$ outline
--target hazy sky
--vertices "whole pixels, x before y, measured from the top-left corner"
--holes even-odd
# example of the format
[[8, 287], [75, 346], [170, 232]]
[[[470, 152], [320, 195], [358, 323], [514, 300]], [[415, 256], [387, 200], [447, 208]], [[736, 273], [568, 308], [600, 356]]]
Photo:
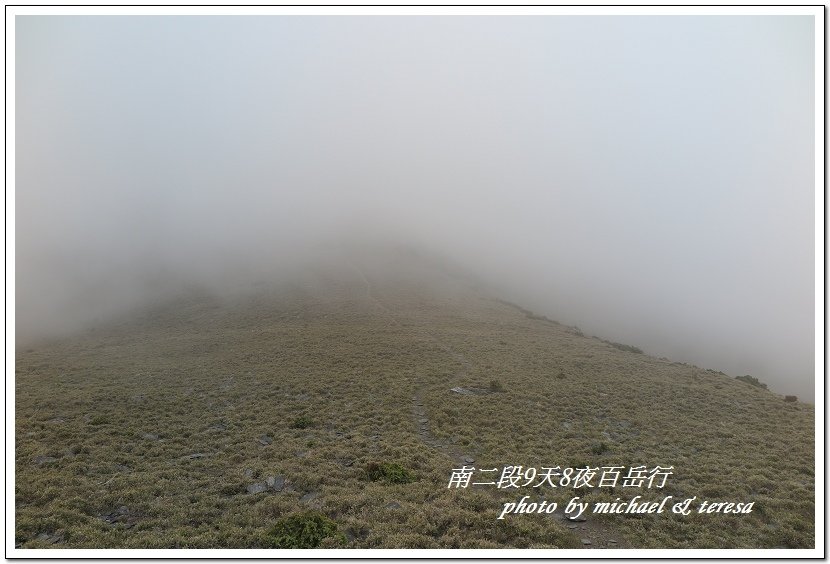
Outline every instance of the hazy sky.
[[639, 346], [650, 353], [738, 374], [750, 373], [781, 391], [812, 399], [814, 380], [814, 18], [805, 16], [268, 17], [16, 16], [16, 319], [19, 338], [75, 321], [78, 310], [90, 315], [139, 298], [153, 277], [208, 278], [247, 262], [275, 262], [335, 233], [362, 228], [437, 249], [488, 276], [514, 298], [561, 321], [578, 324], [586, 333]]

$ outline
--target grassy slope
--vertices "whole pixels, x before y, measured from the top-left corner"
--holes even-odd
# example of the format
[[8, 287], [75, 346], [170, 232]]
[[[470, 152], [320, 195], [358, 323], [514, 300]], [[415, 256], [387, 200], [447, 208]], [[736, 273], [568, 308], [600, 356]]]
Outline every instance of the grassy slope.
[[[546, 499], [562, 502], [577, 494], [590, 502], [642, 494], [650, 500], [667, 495], [755, 503], [752, 515], [631, 516], [594, 518], [618, 533], [625, 547], [812, 547], [814, 543], [814, 409], [711, 371], [624, 351], [551, 322], [530, 318], [514, 307], [473, 294], [433, 296], [415, 282], [367, 287], [360, 277], [340, 283], [322, 276], [291, 291], [261, 291], [256, 297], [229, 303], [200, 297], [104, 330], [16, 352], [16, 543], [25, 547], [267, 547], [269, 529], [278, 518], [312, 508], [334, 519], [350, 547], [575, 547], [580, 539], [557, 518], [534, 515], [495, 520], [501, 504], [535, 492], [488, 488], [446, 489], [449, 473], [462, 456], [474, 456], [476, 467], [674, 464], [675, 472], [664, 490], [543, 490]], [[371, 462], [399, 462], [418, 476], [412, 484], [367, 481], [364, 468]], [[277, 474], [289, 480], [287, 491], [248, 494], [245, 487]], [[486, 387], [496, 379], [505, 391], [473, 397], [450, 393], [453, 386]], [[305, 430], [291, 427], [303, 415], [315, 423]], [[274, 438], [268, 446], [257, 441], [263, 434]], [[39, 455], [58, 460], [37, 464]]]

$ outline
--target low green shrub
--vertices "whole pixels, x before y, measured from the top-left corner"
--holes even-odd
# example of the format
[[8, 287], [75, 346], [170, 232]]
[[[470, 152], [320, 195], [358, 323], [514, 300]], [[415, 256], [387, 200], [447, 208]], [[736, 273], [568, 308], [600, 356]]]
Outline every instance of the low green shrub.
[[604, 442], [599, 442], [601, 443], [594, 444], [591, 449], [592, 453], [596, 455], [600, 455], [605, 453], [610, 450], [609, 446]]
[[409, 483], [415, 481], [415, 475], [409, 470], [397, 463], [391, 463], [385, 462], [381, 463], [371, 462], [367, 464], [365, 471], [367, 478], [371, 481], [385, 481], [391, 483]]
[[296, 429], [304, 429], [314, 426], [314, 421], [309, 417], [304, 415], [297, 418], [291, 423], [290, 427]]
[[503, 385], [499, 381], [494, 379], [490, 381], [489, 386], [489, 390], [492, 392], [503, 392], [505, 389]]
[[272, 548], [317, 548], [326, 538], [332, 538], [339, 543], [345, 543], [345, 536], [338, 532], [336, 523], [324, 515], [314, 512], [305, 512], [280, 519], [266, 534], [266, 544]]

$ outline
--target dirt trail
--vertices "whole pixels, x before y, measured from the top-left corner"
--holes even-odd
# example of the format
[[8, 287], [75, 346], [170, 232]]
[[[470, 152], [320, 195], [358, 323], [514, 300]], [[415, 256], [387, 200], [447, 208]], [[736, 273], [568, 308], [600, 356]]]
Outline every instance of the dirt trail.
[[352, 267], [359, 275], [365, 284], [366, 286], [366, 298], [386, 313], [392, 323], [396, 325], [399, 324], [395, 317], [395, 314], [375, 297], [372, 292], [371, 284], [362, 269], [357, 265], [351, 262], [349, 263]]
[[597, 549], [630, 548], [617, 529], [608, 523], [599, 521], [589, 516], [582, 522], [569, 520], [565, 515], [563, 510], [560, 506], [553, 515], [568, 529], [581, 540], [581, 548], [586, 549]]
[[[416, 428], [419, 439], [430, 447], [440, 450], [459, 465], [468, 464], [475, 459], [469, 454], [463, 453], [450, 443], [440, 440], [431, 433], [429, 418], [424, 405], [423, 392], [423, 382], [416, 380], [414, 393], [411, 406], [412, 418]], [[358, 265], [351, 263], [351, 265], [366, 285], [366, 298], [384, 312], [392, 324], [400, 325], [394, 312], [383, 304], [373, 293], [371, 284], [364, 272]], [[437, 346], [462, 366], [460, 370], [456, 372], [455, 377], [465, 376], [470, 365], [466, 358], [452, 350], [443, 343], [425, 327], [421, 326], [417, 328], [426, 336], [435, 342]]]
[[[617, 530], [610, 525], [588, 517], [583, 521], [570, 521], [564, 513], [564, 507], [561, 507], [552, 515], [581, 540], [580, 548], [588, 549], [629, 548]], [[431, 433], [429, 420], [423, 397], [423, 382], [416, 380], [411, 410], [418, 437], [423, 443], [444, 453], [460, 467], [464, 465], [473, 466], [476, 459], [472, 453], [463, 453], [453, 444], [440, 440]], [[453, 350], [427, 328], [421, 324], [417, 330], [434, 341], [439, 348], [460, 365], [452, 377], [461, 382], [471, 368], [471, 364], [464, 355]], [[386, 306], [373, 294], [371, 284], [363, 271], [358, 265], [351, 263], [352, 267], [357, 271], [366, 286], [366, 297], [386, 314], [392, 324], [400, 325], [394, 312]]]
[[469, 454], [464, 454], [454, 445], [445, 441], [441, 441], [431, 433], [429, 419], [425, 411], [420, 388], [416, 388], [415, 394], [412, 401], [412, 415], [417, 429], [420, 440], [429, 446], [439, 450], [451, 458], [458, 467], [465, 464], [470, 465], [475, 459]]

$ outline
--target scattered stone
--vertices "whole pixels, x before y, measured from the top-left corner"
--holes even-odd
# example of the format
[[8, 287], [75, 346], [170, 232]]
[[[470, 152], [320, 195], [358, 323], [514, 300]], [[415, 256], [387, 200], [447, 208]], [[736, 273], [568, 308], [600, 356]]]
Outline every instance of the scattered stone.
[[396, 510], [402, 508], [401, 504], [395, 501], [394, 501], [387, 503], [385, 507], [388, 509], [391, 509]]
[[425, 424], [429, 422], [430, 421], [426, 418], [420, 418], [419, 421], [419, 423]]
[[475, 462], [475, 459], [469, 456], [462, 457], [464, 462], [470, 464]]
[[565, 421], [566, 422], [562, 422], [561, 425], [564, 429], [569, 430], [572, 428], [572, 423]]
[[262, 435], [258, 440], [258, 441], [261, 445], [266, 446], [272, 444], [273, 440], [270, 436], [266, 435]]
[[581, 540], [582, 544], [588, 546], [588, 545], [592, 545], [592, 541], [590, 539], [584, 538], [582, 539]]
[[40, 541], [46, 542], [50, 544], [55, 544], [63, 541], [63, 535], [59, 533], [54, 533], [52, 534], [44, 532], [39, 534], [35, 538], [35, 540]]
[[485, 395], [493, 393], [493, 390], [482, 388], [473, 388], [455, 387], [450, 389], [450, 391], [463, 395]]
[[133, 470], [130, 467], [122, 464], [115, 464], [114, 466], [117, 472], [130, 472]]
[[309, 503], [317, 498], [319, 494], [316, 492], [309, 492], [305, 494], [300, 498], [299, 502], [305, 504]]
[[247, 492], [250, 494], [258, 494], [267, 491], [268, 487], [265, 483], [255, 483], [247, 486]]
[[106, 522], [107, 524], [112, 525], [123, 524], [127, 528], [131, 528], [140, 518], [139, 514], [131, 510], [126, 506], [122, 506], [107, 514], [99, 515], [99, 518]]
[[611, 544], [617, 544], [618, 541], [614, 539], [608, 539], [608, 543]]
[[573, 515], [570, 515], [566, 514], [565, 516], [567, 520], [574, 522], [586, 522], [587, 518], [582, 515], [577, 516]]
[[254, 473], [252, 469], [246, 469], [243, 471], [243, 475], [247, 478], [252, 478]]
[[280, 476], [270, 476], [272, 477], [267, 477], [265, 482], [267, 486], [278, 492], [282, 491], [285, 485], [286, 481], [284, 477]]
[[220, 432], [227, 430], [227, 426], [223, 423], [219, 422], [221, 423], [216, 423], [212, 425], [208, 428], [209, 431]]
[[146, 433], [142, 435], [143, 439], [151, 441], [155, 441], [159, 440], [159, 435], [150, 433]]
[[58, 459], [54, 457], [50, 456], [38, 456], [33, 459], [34, 463], [38, 465], [48, 464], [49, 463], [56, 462]]
[[572, 529], [573, 530], [578, 528], [578, 526], [576, 525], [567, 525], [568, 529]]

